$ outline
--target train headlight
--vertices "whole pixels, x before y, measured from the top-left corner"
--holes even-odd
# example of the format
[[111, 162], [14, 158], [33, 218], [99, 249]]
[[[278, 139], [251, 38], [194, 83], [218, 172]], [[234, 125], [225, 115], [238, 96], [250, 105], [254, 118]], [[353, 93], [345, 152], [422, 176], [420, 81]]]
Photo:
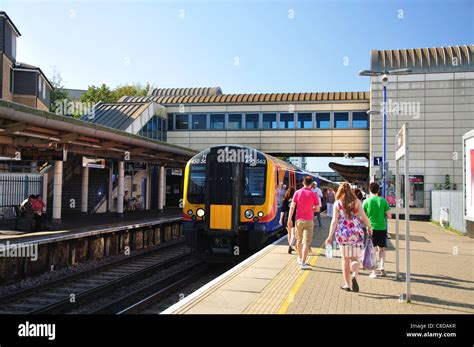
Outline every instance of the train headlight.
[[257, 214], [259, 218], [260, 216], [260, 218], [264, 216], [264, 213], [261, 211], [260, 210]]
[[193, 212], [190, 208], [187, 212], [187, 214], [191, 216], [193, 213]]
[[248, 219], [252, 219], [254, 215], [254, 214], [253, 210], [249, 209], [244, 212], [246, 213], [244, 213], [246, 218]]
[[200, 218], [204, 217], [205, 213], [205, 210], [201, 208], [200, 208], [196, 211], [196, 215]]

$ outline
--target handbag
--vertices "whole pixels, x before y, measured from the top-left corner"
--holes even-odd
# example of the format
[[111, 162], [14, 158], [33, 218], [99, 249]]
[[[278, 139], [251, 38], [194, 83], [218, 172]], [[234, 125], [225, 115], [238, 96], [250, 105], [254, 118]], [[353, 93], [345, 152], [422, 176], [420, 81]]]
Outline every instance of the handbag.
[[370, 237], [369, 235], [366, 239], [363, 255], [362, 264], [364, 269], [369, 270], [375, 270], [377, 267], [377, 261], [375, 248], [374, 248], [371, 235]]

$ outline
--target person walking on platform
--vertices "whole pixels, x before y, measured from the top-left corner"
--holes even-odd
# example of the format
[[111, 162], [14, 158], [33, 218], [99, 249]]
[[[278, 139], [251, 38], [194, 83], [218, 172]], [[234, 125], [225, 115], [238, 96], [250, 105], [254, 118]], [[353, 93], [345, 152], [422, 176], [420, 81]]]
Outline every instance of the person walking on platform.
[[[361, 203], [357, 198], [348, 183], [344, 182], [339, 187], [335, 197], [336, 201], [333, 208], [333, 214], [328, 237], [325, 244], [331, 245], [334, 234], [341, 250], [342, 269], [344, 284], [341, 288], [346, 291], [351, 291], [350, 281], [352, 272], [352, 291], [358, 292], [359, 288], [357, 280], [359, 269], [359, 259], [364, 241], [364, 234], [360, 222], [361, 219], [366, 225], [371, 225], [365, 213]], [[369, 227], [368, 232], [372, 233]]]
[[[295, 227], [289, 228], [288, 225], [288, 219], [290, 208], [291, 203], [295, 192], [295, 187], [289, 187], [286, 192], [283, 198], [279, 224], [286, 227], [289, 247], [288, 248], [288, 253], [291, 254], [293, 250], [297, 251], [294, 245], [296, 240], [295, 231]], [[294, 212], [292, 221], [294, 226], [296, 223], [295, 218], [296, 214]]]
[[[387, 237], [387, 228], [386, 219], [391, 219], [390, 206], [386, 199], [383, 198], [378, 195], [380, 188], [376, 181], [369, 184], [370, 197], [364, 201], [363, 208], [370, 221], [370, 225], [373, 232], [373, 244], [377, 249], [378, 256], [380, 261], [379, 269], [382, 277], [386, 277], [385, 264]], [[373, 279], [377, 277], [375, 270], [374, 269], [369, 277]]]
[[308, 176], [303, 179], [303, 188], [302, 188], [295, 192], [288, 217], [288, 226], [290, 229], [294, 227], [293, 218], [296, 209], [296, 230], [298, 261], [302, 270], [310, 269], [310, 266], [306, 262], [309, 250], [313, 239], [314, 221], [314, 212], [319, 212], [320, 206], [319, 197], [311, 191], [312, 177]]
[[[311, 189], [318, 197], [320, 202], [320, 206], [322, 204], [322, 200], [323, 196], [322, 190], [318, 187], [317, 182], [313, 182], [312, 185], [312, 189]], [[320, 211], [314, 213], [315, 217], [317, 218], [319, 227], [322, 227]]]
[[335, 193], [333, 188], [329, 188], [327, 192], [327, 198], [326, 196], [327, 202], [327, 216], [331, 218], [332, 218], [333, 212], [333, 208], [335, 200]]

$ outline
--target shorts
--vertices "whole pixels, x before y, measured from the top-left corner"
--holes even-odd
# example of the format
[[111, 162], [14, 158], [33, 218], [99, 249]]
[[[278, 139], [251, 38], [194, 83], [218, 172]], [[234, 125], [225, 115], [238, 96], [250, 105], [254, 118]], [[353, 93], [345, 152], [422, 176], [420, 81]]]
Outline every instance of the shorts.
[[372, 240], [374, 246], [383, 247], [387, 247], [387, 230], [373, 230]]
[[302, 243], [306, 245], [311, 246], [312, 241], [313, 239], [314, 221], [312, 220], [297, 220], [296, 223], [296, 238], [298, 242], [298, 243]]

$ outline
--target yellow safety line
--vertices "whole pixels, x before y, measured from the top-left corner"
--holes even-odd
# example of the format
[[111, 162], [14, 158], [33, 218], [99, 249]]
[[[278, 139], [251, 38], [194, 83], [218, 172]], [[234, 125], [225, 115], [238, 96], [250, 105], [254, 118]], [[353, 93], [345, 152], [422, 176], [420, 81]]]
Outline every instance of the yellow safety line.
[[[306, 279], [310, 272], [311, 271], [303, 271], [302, 273], [297, 279], [284, 301], [281, 305], [277, 312], [277, 314], [284, 314], [287, 312], [290, 305], [294, 300], [294, 299], [300, 288]], [[315, 254], [312, 258], [309, 264], [314, 267], [319, 256], [322, 252], [324, 248], [318, 248]]]

